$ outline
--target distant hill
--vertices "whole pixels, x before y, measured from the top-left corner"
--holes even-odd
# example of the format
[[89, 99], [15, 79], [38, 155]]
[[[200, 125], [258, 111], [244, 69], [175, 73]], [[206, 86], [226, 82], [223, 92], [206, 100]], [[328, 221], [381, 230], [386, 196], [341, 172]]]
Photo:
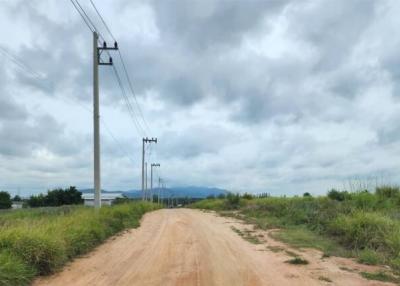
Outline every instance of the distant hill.
[[[170, 196], [173, 197], [180, 197], [201, 198], [205, 198], [209, 196], [217, 196], [221, 194], [226, 194], [227, 192], [226, 190], [217, 188], [202, 187], [194, 186], [190, 186], [188, 187], [179, 187], [165, 188], [164, 193], [164, 197]], [[129, 198], [141, 198], [142, 195], [141, 190], [119, 191], [110, 191], [102, 190], [102, 192], [109, 193], [122, 193]], [[83, 193], [93, 193], [93, 189], [79, 189]], [[158, 193], [158, 188], [155, 188], [153, 192]]]

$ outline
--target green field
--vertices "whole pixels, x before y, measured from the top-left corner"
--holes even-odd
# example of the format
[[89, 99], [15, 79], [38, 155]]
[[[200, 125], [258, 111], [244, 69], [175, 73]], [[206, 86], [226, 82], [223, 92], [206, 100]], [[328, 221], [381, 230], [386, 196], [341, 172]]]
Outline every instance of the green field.
[[75, 206], [19, 210], [0, 212], [0, 285], [28, 285], [36, 275], [48, 275], [58, 270], [67, 262], [75, 257], [88, 252], [109, 237], [127, 228], [138, 227], [140, 219], [144, 213], [156, 209], [156, 205], [143, 202], [116, 205], [111, 207], [103, 207], [98, 211], [88, 207], [80, 206]]
[[303, 197], [272, 197], [256, 198], [249, 195], [241, 196], [231, 194], [225, 199], [209, 199], [197, 202], [191, 206], [195, 208], [215, 210], [224, 215], [237, 216], [263, 229], [280, 228], [278, 232], [274, 233], [274, 237], [296, 247], [312, 247], [320, 249], [327, 256], [335, 256], [356, 257], [359, 262], [366, 264], [381, 264], [390, 265], [395, 272], [400, 273], [400, 192], [398, 187], [385, 186], [376, 188], [375, 192], [361, 191], [352, 193], [333, 191], [327, 196], [313, 197], [309, 196]]

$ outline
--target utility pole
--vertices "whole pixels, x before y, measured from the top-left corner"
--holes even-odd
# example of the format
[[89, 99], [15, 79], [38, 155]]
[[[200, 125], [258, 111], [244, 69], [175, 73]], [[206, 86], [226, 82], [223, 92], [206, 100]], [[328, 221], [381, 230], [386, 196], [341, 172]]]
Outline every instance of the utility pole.
[[158, 163], [152, 163], [151, 166], [151, 175], [150, 186], [150, 190], [151, 202], [153, 202], [153, 167], [160, 167], [160, 164]]
[[158, 204], [160, 204], [160, 203], [161, 199], [160, 201], [161, 189], [161, 179], [159, 176], [158, 181]]
[[94, 138], [94, 204], [95, 208], [101, 208], [101, 191], [100, 158], [100, 126], [99, 121], [100, 117], [99, 106], [99, 74], [98, 70], [100, 65], [113, 65], [111, 56], [108, 63], [101, 61], [101, 53], [105, 50], [118, 50], [117, 42], [114, 43], [114, 47], [107, 47], [106, 41], [102, 44], [104, 45], [100, 47], [98, 45], [98, 35], [95, 30], [93, 33], [93, 116]]
[[145, 162], [145, 199], [147, 202], [148, 192], [147, 185], [148, 181], [147, 174], [148, 174], [147, 169], [148, 171], [147, 166], [147, 162]]
[[[150, 143], [151, 144], [152, 142], [157, 143], [157, 138], [152, 138], [150, 139], [146, 137], [147, 138], [143, 138], [142, 143], [142, 200], [145, 200], [145, 145], [146, 143]], [[146, 179], [146, 185], [147, 183], [147, 177]], [[146, 188], [147, 190], [147, 187]]]

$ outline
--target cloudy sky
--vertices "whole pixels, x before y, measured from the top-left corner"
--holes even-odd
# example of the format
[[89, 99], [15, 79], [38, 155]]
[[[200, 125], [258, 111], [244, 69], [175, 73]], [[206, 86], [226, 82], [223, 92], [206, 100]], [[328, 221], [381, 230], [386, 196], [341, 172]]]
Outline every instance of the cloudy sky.
[[[400, 41], [398, 36], [400, 2], [387, 0], [294, 1], [282, 0], [247, 1], [172, 0], [160, 1], [97, 0], [95, 2], [118, 42], [134, 87], [139, 105], [148, 127], [139, 116], [135, 117], [144, 130], [134, 125], [111, 67], [100, 67], [100, 78], [102, 166], [102, 187], [109, 190], [126, 190], [140, 187], [141, 139], [144, 135], [158, 138], [159, 143], [147, 150], [149, 161], [161, 163], [159, 175], [165, 177], [168, 185], [179, 186], [191, 185], [214, 186], [236, 191], [265, 192], [280, 194], [324, 193], [329, 187], [341, 187], [350, 180], [378, 180], [390, 183], [400, 183]], [[26, 194], [60, 186], [92, 187], [92, 162], [92, 34], [69, 0], [0, 0], [0, 188], [15, 193]], [[88, 0], [79, 1], [107, 41], [113, 42]], [[121, 63], [115, 54], [115, 67], [120, 73], [124, 87], [128, 88]], [[130, 100], [136, 114], [140, 113], [131, 94]]]

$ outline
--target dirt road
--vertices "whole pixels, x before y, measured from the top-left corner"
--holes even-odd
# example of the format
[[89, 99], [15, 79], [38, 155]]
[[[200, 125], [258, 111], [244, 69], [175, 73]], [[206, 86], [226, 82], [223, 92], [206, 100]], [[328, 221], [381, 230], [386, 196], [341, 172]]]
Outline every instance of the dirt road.
[[[392, 284], [365, 280], [357, 272], [363, 270], [375, 270], [366, 266], [361, 266], [349, 260], [337, 258], [321, 259], [321, 253], [313, 250], [294, 250], [309, 261], [310, 265], [292, 265], [284, 262], [290, 258], [290, 252], [288, 247], [271, 239], [265, 232], [253, 232], [263, 243], [253, 244], [243, 239], [238, 233], [247, 229], [251, 231], [251, 226], [243, 224], [235, 220], [195, 210], [181, 209], [161, 210], [145, 215], [140, 228], [128, 231], [110, 240], [85, 257], [77, 259], [59, 273], [50, 277], [35, 281], [34, 285], [151, 285], [185, 285], [200, 285], [204, 286], [221, 285], [233, 286], [238, 285], [280, 285], [390, 285]], [[279, 249], [287, 251], [275, 251]]]

